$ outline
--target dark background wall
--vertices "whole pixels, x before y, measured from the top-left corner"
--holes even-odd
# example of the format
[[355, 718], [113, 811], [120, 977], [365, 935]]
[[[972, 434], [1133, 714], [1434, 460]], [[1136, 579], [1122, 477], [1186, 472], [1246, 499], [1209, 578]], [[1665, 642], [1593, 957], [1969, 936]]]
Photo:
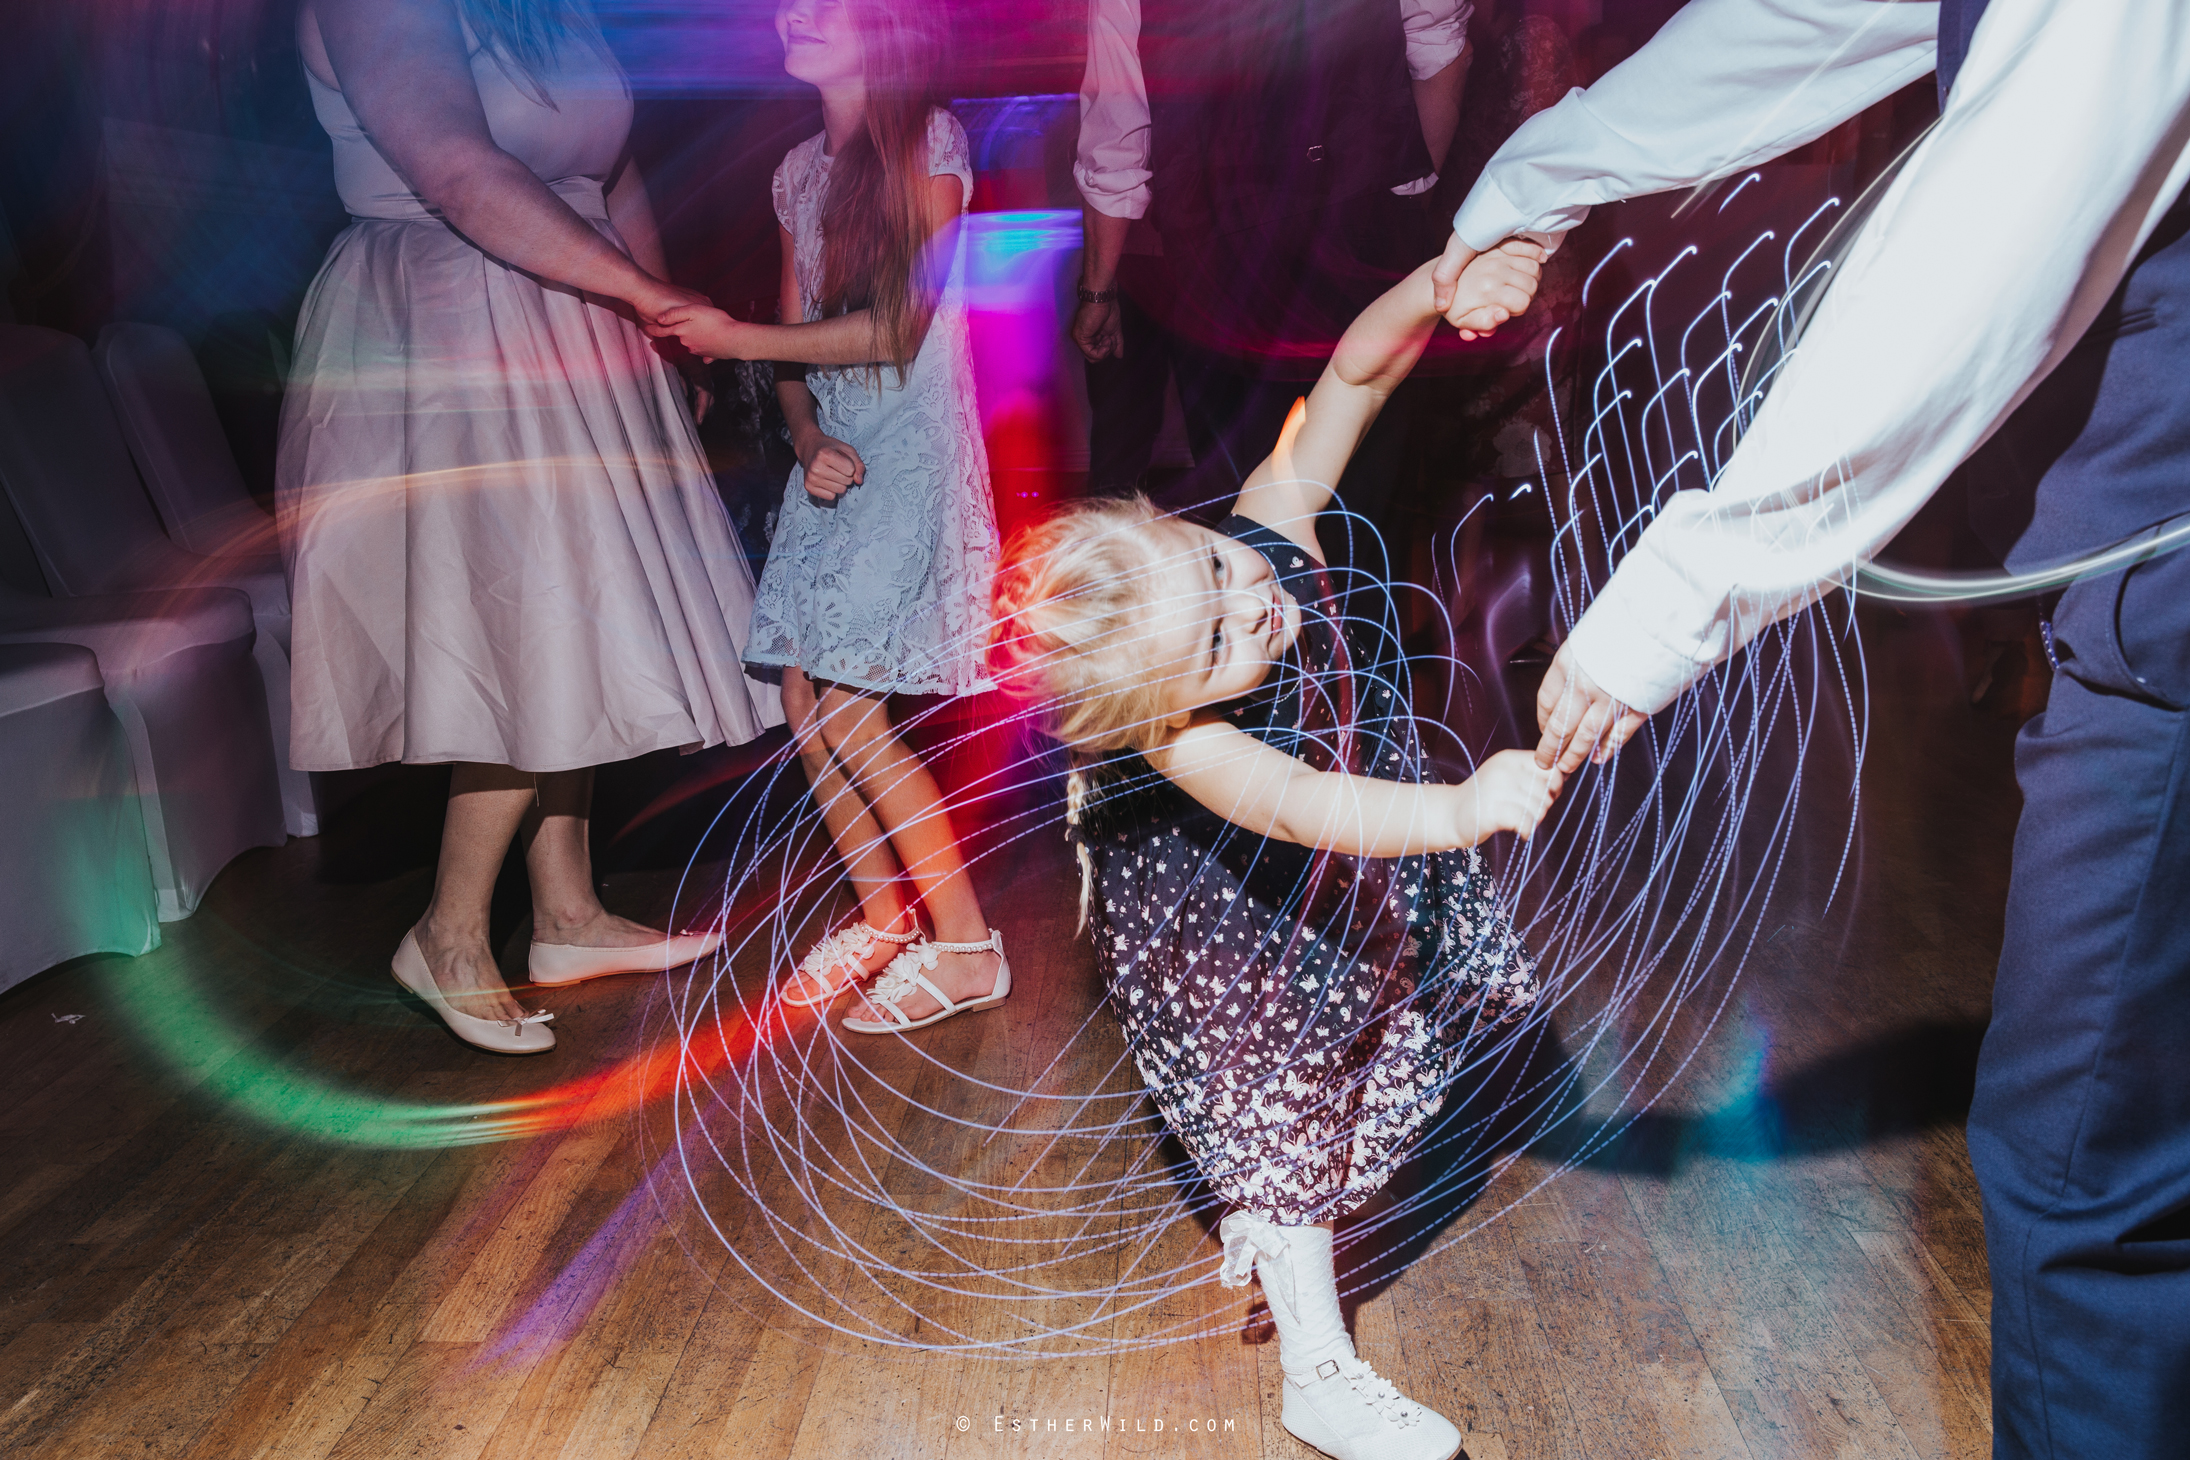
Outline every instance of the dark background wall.
[[[13, 0], [0, 70], [0, 246], [0, 287], [12, 318], [90, 337], [110, 319], [146, 320], [178, 328], [198, 352], [253, 487], [269, 491], [280, 373], [302, 295], [344, 216], [332, 185], [328, 144], [313, 117], [294, 42], [295, 0]], [[819, 126], [812, 93], [783, 76], [771, 0], [684, 0], [669, 4], [600, 0], [597, 11], [641, 98], [632, 142], [655, 195], [675, 273], [735, 308], [774, 308], [776, 244], [767, 180], [786, 149]], [[1085, 12], [1080, 0], [958, 0], [957, 95], [987, 96], [1076, 89], [1083, 61]]]

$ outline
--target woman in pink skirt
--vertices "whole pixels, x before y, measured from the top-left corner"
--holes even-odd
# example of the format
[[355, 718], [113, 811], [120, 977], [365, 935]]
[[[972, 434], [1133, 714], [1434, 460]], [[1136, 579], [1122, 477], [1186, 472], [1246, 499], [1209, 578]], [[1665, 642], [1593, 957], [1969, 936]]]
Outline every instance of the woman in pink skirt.
[[396, 953], [394, 973], [473, 1045], [515, 1054], [552, 1048], [546, 1015], [525, 1013], [502, 982], [487, 937], [488, 894], [511, 841], [522, 832], [535, 909], [529, 973], [539, 985], [690, 961], [713, 946], [705, 937], [672, 937], [606, 913], [595, 894], [585, 844], [593, 767], [660, 749], [744, 742], [781, 718], [772, 690], [741, 672], [753, 587], [675, 380], [639, 326], [700, 296], [669, 285], [645, 190], [626, 152], [631, 95], [583, 0], [307, 0], [298, 23], [317, 115], [333, 139], [337, 185], [354, 222], [334, 243], [305, 304], [282, 428], [279, 507], [295, 612], [292, 764], [325, 772], [396, 761], [455, 765], [433, 901]]

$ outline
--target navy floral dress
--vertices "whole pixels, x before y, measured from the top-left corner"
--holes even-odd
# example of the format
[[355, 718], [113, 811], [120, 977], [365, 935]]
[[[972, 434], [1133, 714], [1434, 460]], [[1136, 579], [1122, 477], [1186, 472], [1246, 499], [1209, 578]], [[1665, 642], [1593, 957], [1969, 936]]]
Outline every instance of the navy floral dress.
[[[1094, 883], [1091, 922], [1108, 991], [1138, 1071], [1171, 1128], [1224, 1200], [1289, 1226], [1329, 1220], [1355, 1209], [1388, 1180], [1409, 1144], [1440, 1108], [1456, 1052], [1473, 1035], [1516, 1016], [1537, 998], [1534, 970], [1477, 851], [1371, 860], [1270, 840], [1208, 812], [1130, 753], [1095, 766], [1074, 834], [1090, 854]], [[1429, 778], [1410, 719], [1388, 611], [1364, 622], [1345, 619], [1327, 572], [1293, 541], [1237, 515], [1220, 529], [1264, 554], [1303, 609], [1303, 632], [1268, 683], [1227, 708], [1233, 724], [1313, 767], [1415, 783]]]

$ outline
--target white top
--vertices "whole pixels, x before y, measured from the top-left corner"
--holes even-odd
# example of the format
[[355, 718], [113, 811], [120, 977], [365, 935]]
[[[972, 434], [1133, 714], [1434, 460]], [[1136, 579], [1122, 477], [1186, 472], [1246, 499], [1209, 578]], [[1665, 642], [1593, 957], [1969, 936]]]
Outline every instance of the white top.
[[[1710, 490], [1672, 494], [1575, 629], [1570, 648], [1583, 669], [1622, 703], [1653, 713], [1767, 626], [1817, 600], [1880, 550], [2082, 336], [2190, 174], [2190, 7], [2177, 0], [1991, 0], [1942, 117], [1853, 246], [1751, 428]], [[1524, 124], [1494, 158], [1454, 221], [1463, 240], [1482, 247], [1516, 232], [1559, 233], [1580, 221], [1589, 206], [1733, 173], [1811, 139], [1933, 68], [1938, 7], [1892, 0], [1693, 0], [1627, 63]]]
[[[1074, 175], [1083, 198], [1093, 210], [1113, 217], [1142, 218], [1150, 205], [1151, 112], [1138, 47], [1143, 0], [1089, 0], [1088, 58], [1080, 95], [1080, 131]], [[1408, 69], [1416, 81], [1434, 76], [1458, 58], [1464, 48], [1473, 0], [1397, 0], [1403, 21]], [[1402, 196], [1425, 192], [1437, 182], [1435, 173], [1391, 189]]]

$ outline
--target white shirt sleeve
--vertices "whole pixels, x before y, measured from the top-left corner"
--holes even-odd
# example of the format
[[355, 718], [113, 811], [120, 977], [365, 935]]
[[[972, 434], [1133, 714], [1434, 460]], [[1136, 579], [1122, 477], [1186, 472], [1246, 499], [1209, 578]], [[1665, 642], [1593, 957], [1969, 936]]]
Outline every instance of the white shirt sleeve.
[[1089, 0], [1088, 56], [1080, 94], [1080, 131], [1073, 177], [1085, 202], [1096, 211], [1112, 217], [1142, 218], [1150, 205], [1151, 112], [1137, 44], [1142, 14], [1140, 0]]
[[1736, 172], [1807, 142], [1934, 69], [1938, 5], [1910, 0], [1692, 0], [1637, 52], [1586, 91], [1578, 90], [1525, 122], [1495, 155], [1455, 217], [1455, 229], [1468, 245], [1483, 250], [1514, 234], [1557, 235], [1581, 223], [1591, 205], [1659, 192]]
[[1711, 489], [1673, 494], [1577, 626], [1570, 645], [1580, 665], [1618, 700], [1652, 713], [1767, 626], [1817, 600], [1878, 551], [2082, 336], [2190, 174], [2190, 7], [2177, 0], [2120, 0], [2098, 7], [2069, 0], [1992, 0], [1941, 121], [1889, 190], [1852, 248], [1750, 430]]
[[1411, 79], [1421, 82], [1435, 75], [1455, 61], [1465, 47], [1468, 23], [1474, 8], [1470, 0], [1400, 0], [1408, 68]]

